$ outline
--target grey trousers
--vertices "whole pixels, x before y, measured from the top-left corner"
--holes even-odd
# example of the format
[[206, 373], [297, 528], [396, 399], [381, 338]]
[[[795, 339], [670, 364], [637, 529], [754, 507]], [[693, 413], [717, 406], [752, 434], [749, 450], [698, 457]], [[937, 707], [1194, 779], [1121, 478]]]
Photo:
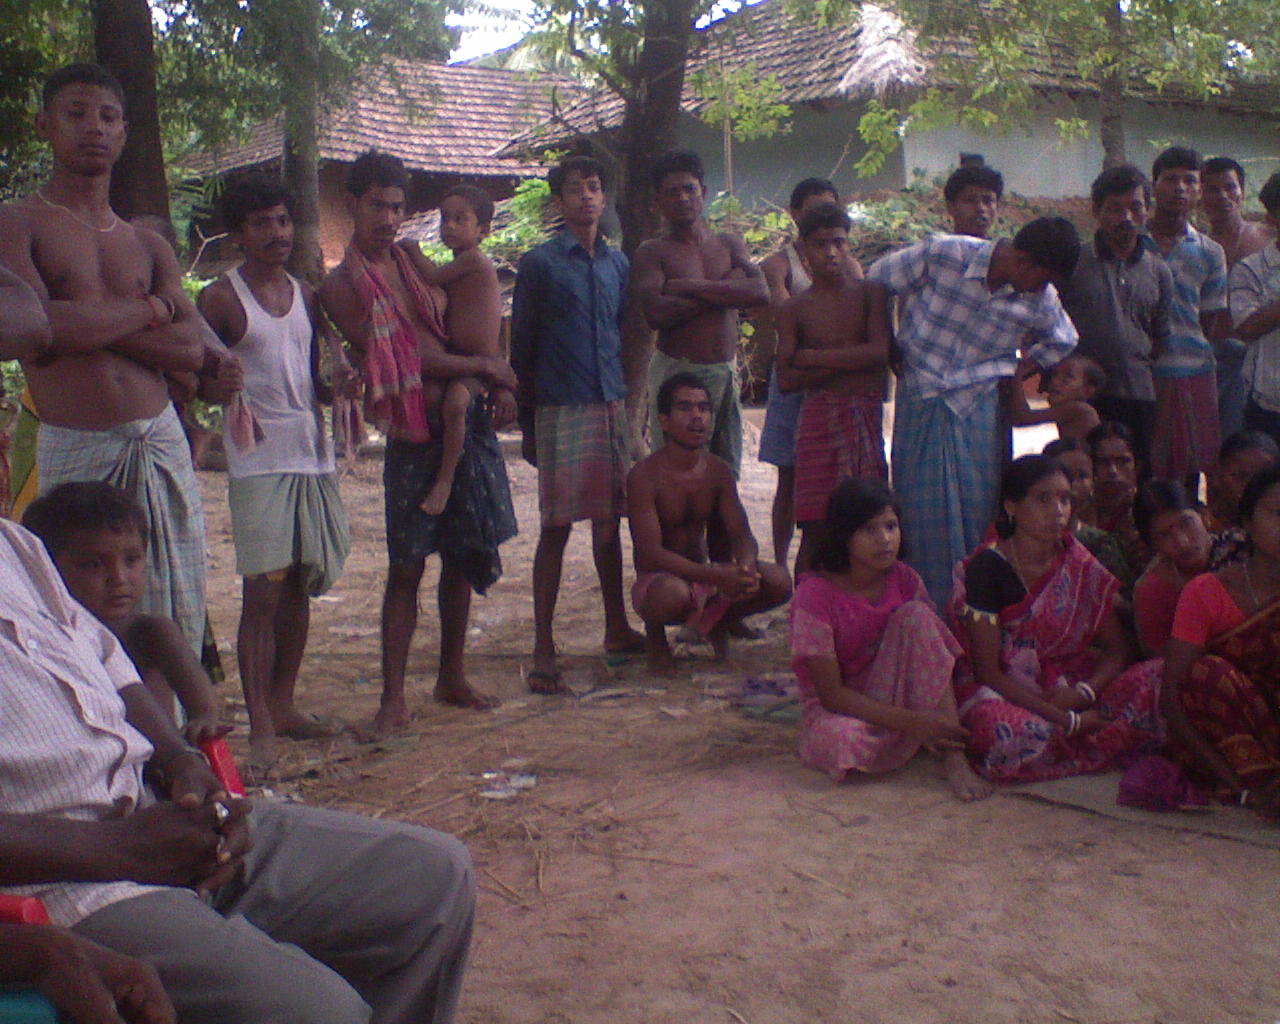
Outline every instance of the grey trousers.
[[454, 1017], [473, 926], [475, 894], [471, 862], [464, 845], [449, 835], [409, 825], [293, 805], [260, 802], [252, 812], [254, 844], [242, 879], [223, 888], [210, 909], [183, 888], [154, 892], [108, 906], [75, 925], [77, 934], [155, 965], [183, 1024], [448, 1024]]

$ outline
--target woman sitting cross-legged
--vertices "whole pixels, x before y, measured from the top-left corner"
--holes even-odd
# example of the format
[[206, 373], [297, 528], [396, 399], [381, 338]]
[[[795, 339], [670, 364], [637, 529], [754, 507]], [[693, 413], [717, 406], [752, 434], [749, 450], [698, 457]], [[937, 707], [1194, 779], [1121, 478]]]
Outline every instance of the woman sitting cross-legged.
[[1119, 754], [1157, 744], [1160, 730], [1157, 714], [1159, 661], [1130, 666], [1131, 648], [1113, 607], [1119, 584], [1068, 531], [1071, 502], [1068, 480], [1055, 459], [1041, 455], [1017, 458], [1003, 474], [996, 540], [986, 543], [957, 566], [949, 617], [965, 651], [957, 667], [956, 684], [962, 723], [970, 732], [969, 748], [984, 776], [1000, 781], [1037, 781], [1112, 769]]
[[1240, 520], [1248, 538], [1249, 553], [1244, 560], [1190, 580], [1180, 595], [1166, 652], [1161, 707], [1167, 721], [1171, 747], [1191, 773], [1217, 784], [1220, 794], [1272, 815], [1280, 814], [1280, 524], [1280, 465], [1251, 478], [1239, 503]]
[[812, 558], [813, 572], [804, 577], [793, 595], [791, 612], [793, 662], [804, 704], [800, 744], [801, 761], [840, 780], [849, 772], [883, 773], [903, 766], [922, 748], [942, 752], [947, 780], [952, 792], [963, 801], [988, 796], [991, 786], [972, 771], [963, 754], [967, 734], [958, 721], [951, 676], [959, 647], [938, 616], [917, 573], [898, 560], [901, 538], [894, 496], [879, 480], [844, 480], [831, 495], [821, 536]]

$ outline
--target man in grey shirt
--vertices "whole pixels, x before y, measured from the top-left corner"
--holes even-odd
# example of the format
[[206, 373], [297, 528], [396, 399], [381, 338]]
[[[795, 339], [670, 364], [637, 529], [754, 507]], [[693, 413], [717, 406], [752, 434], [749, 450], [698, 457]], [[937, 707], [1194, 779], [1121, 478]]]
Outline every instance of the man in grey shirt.
[[1134, 166], [1124, 165], [1106, 169], [1091, 185], [1091, 202], [1098, 228], [1092, 243], [1083, 247], [1074, 273], [1062, 291], [1062, 302], [1080, 334], [1077, 352], [1095, 360], [1106, 372], [1107, 382], [1093, 402], [1103, 420], [1117, 420], [1131, 427], [1141, 461], [1147, 462], [1155, 421], [1156, 403], [1151, 367], [1169, 337], [1173, 283], [1171, 271], [1143, 233], [1150, 204], [1150, 184], [1143, 174]]

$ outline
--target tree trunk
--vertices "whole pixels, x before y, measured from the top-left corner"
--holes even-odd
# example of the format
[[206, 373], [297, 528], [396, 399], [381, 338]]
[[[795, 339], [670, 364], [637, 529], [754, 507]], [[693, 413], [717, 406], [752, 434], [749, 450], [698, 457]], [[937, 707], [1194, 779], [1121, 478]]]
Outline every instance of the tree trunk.
[[92, 13], [96, 59], [119, 79], [125, 92], [128, 135], [121, 157], [114, 168], [110, 196], [112, 206], [125, 220], [148, 213], [169, 220], [170, 214], [157, 102], [155, 60], [151, 12], [147, 0], [92, 0]]
[[[1124, 89], [1124, 68], [1120, 60], [1114, 59], [1106, 70], [1102, 78], [1100, 94], [1100, 139], [1104, 152], [1103, 169], [1126, 163], [1126, 143], [1123, 119]], [[1122, 12], [1118, 4], [1107, 6], [1106, 21], [1110, 38], [1116, 47], [1121, 47], [1125, 29]]]
[[[687, 57], [693, 30], [695, 0], [651, 0], [645, 6], [645, 38], [626, 100], [621, 134], [622, 158], [617, 189], [624, 252], [631, 256], [642, 241], [657, 234], [660, 220], [654, 207], [649, 171], [656, 158], [674, 147]], [[624, 374], [627, 390], [627, 412], [631, 427], [633, 454], [647, 451], [643, 438], [648, 406], [647, 372], [654, 340], [637, 302], [631, 298], [623, 327]]]
[[284, 60], [286, 70], [284, 94], [284, 133], [281, 176], [293, 195], [294, 244], [290, 262], [290, 271], [304, 280], [318, 285], [324, 270], [320, 241], [318, 120], [319, 111], [320, 41], [320, 13], [318, 0], [300, 0], [287, 5], [296, 15], [278, 38], [292, 41]]

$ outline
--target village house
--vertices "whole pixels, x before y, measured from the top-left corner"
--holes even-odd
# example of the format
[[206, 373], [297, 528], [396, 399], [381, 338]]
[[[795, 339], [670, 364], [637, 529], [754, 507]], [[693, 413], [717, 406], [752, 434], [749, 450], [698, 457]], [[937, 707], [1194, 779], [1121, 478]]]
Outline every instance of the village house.
[[[959, 126], [910, 134], [874, 177], [858, 178], [853, 166], [867, 150], [858, 133], [858, 123], [869, 99], [902, 109], [928, 87], [949, 85], [894, 13], [865, 3], [859, 20], [828, 29], [790, 13], [782, 0], [766, 0], [727, 16], [701, 31], [687, 67], [678, 140], [702, 154], [713, 190], [726, 183], [726, 155], [730, 155], [734, 192], [748, 207], [761, 199], [782, 206], [796, 178], [812, 174], [830, 177], [843, 192], [903, 188], [919, 170], [932, 177], [954, 170], [962, 152], [978, 152], [1004, 173], [1007, 189], [1032, 197], [1084, 196], [1104, 159], [1097, 133], [1098, 89], [1078, 76], [1069, 52], [1054, 53], [1043, 70], [1032, 75], [1033, 103], [1001, 132], [979, 135]], [[1276, 134], [1280, 116], [1272, 104], [1235, 92], [1204, 100], [1135, 86], [1124, 108], [1129, 160], [1147, 168], [1160, 148], [1173, 143], [1192, 144], [1207, 154], [1230, 154], [1243, 163], [1257, 182], [1277, 169]], [[755, 80], [777, 79], [779, 100], [791, 106], [790, 129], [767, 138], [727, 143], [723, 126], [701, 120], [710, 103], [695, 90], [701, 73], [749, 67]], [[501, 154], [527, 157], [548, 147], [596, 145], [607, 150], [622, 119], [622, 104], [615, 94], [601, 89], [563, 106], [542, 124], [517, 135]], [[1096, 127], [1088, 137], [1063, 143], [1056, 121], [1079, 117]], [[964, 58], [964, 43], [949, 45], [948, 56]]]
[[[416, 238], [433, 237], [434, 217], [416, 215], [430, 212], [450, 186], [463, 182], [481, 187], [496, 201], [510, 197], [521, 180], [545, 173], [535, 158], [499, 158], [495, 155], [514, 135], [553, 116], [556, 106], [576, 99], [582, 90], [566, 77], [543, 73], [425, 62], [399, 61], [357, 83], [345, 103], [321, 119], [319, 134], [320, 236], [326, 267], [339, 263], [352, 229], [344, 198], [344, 183], [349, 163], [363, 151], [374, 147], [402, 158], [412, 177], [407, 202], [411, 220], [407, 227]], [[254, 169], [278, 169], [283, 137], [280, 117], [258, 124], [242, 142], [221, 150], [202, 153], [184, 162], [184, 170], [196, 177]]]

